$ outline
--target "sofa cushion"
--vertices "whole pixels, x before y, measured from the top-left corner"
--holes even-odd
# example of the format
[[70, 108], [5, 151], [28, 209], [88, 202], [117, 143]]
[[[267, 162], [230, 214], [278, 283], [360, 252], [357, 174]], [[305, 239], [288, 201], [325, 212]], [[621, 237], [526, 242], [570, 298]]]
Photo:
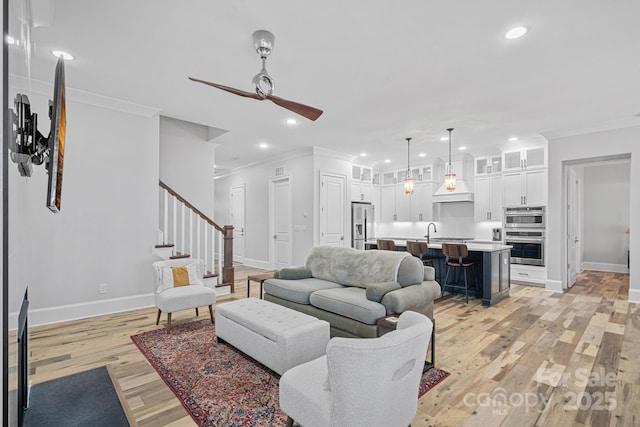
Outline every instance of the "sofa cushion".
[[396, 281], [403, 287], [418, 284], [422, 282], [424, 277], [424, 267], [422, 262], [416, 257], [408, 257], [401, 260]]
[[321, 309], [371, 325], [375, 324], [376, 320], [386, 315], [386, 310], [384, 306], [377, 302], [371, 301], [366, 298], [366, 289], [355, 287], [343, 287], [341, 288], [319, 290], [311, 294], [310, 299], [311, 305]]
[[295, 280], [277, 279], [269, 279], [264, 282], [264, 292], [283, 299], [302, 304], [310, 304], [309, 298], [312, 293], [316, 291], [325, 289], [342, 288], [343, 286], [333, 282], [315, 278], [310, 278]]
[[275, 272], [274, 277], [278, 279], [292, 280], [296, 280], [308, 278], [312, 277], [311, 271], [303, 267], [288, 267]]
[[388, 282], [378, 283], [369, 285], [366, 289], [366, 298], [372, 301], [380, 302], [383, 297], [387, 292], [401, 288], [400, 284], [395, 281]]
[[[372, 250], [363, 251], [350, 248], [341, 248], [330, 246], [316, 246], [311, 249], [306, 261], [306, 268], [312, 272], [313, 277], [338, 283], [347, 286], [354, 286], [365, 288], [372, 283], [379, 283], [397, 280], [399, 269], [402, 261], [412, 256], [406, 252], [399, 252]], [[412, 283], [418, 283], [422, 281], [422, 269], [420, 269], [419, 279]], [[412, 279], [412, 275], [407, 275], [405, 282]], [[416, 258], [417, 262], [422, 266], [421, 262]]]

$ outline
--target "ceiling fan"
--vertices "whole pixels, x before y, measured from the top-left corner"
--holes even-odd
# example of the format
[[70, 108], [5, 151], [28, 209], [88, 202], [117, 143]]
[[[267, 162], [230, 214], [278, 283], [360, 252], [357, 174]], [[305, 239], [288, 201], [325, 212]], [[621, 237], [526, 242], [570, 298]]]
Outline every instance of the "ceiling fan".
[[266, 61], [267, 57], [272, 51], [274, 44], [274, 36], [271, 32], [264, 30], [259, 30], [253, 33], [253, 39], [256, 50], [262, 61], [262, 68], [260, 72], [254, 76], [252, 82], [255, 88], [256, 93], [248, 92], [227, 86], [187, 76], [190, 80], [208, 85], [237, 95], [262, 101], [266, 99], [284, 108], [300, 115], [310, 120], [315, 121], [323, 112], [322, 110], [309, 106], [281, 98], [273, 95], [274, 87], [274, 82], [270, 75], [266, 72]]

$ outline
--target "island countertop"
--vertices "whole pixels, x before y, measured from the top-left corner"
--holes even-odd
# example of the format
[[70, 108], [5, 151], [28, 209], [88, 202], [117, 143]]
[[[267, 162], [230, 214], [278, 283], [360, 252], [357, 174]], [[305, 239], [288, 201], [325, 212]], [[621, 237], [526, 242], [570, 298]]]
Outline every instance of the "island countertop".
[[[444, 288], [447, 268], [442, 251], [442, 243], [465, 243], [469, 251], [468, 259], [474, 261], [475, 265], [471, 272], [473, 276], [471, 281], [477, 284], [477, 297], [482, 299], [482, 305], [490, 306], [509, 296], [510, 282], [510, 254], [512, 246], [492, 241], [448, 237], [430, 238], [428, 255], [433, 259], [432, 264], [435, 269], [436, 279]], [[426, 238], [386, 237], [386, 239], [395, 241], [396, 250], [405, 251], [407, 241], [422, 241], [426, 242]], [[366, 241], [365, 248], [370, 249], [378, 246], [375, 238], [371, 238]]]
[[[486, 252], [495, 252], [513, 248], [512, 246], [504, 244], [500, 242], [494, 242], [483, 240], [454, 240], [448, 241], [445, 239], [438, 238], [437, 242], [432, 239], [428, 245], [429, 248], [438, 249], [442, 249], [442, 243], [465, 243], [469, 251]], [[397, 247], [406, 247], [406, 241], [422, 241], [426, 242], [426, 238], [414, 238], [380, 237], [380, 239], [384, 239], [393, 240]], [[376, 238], [371, 238], [366, 241], [367, 244], [376, 244]]]

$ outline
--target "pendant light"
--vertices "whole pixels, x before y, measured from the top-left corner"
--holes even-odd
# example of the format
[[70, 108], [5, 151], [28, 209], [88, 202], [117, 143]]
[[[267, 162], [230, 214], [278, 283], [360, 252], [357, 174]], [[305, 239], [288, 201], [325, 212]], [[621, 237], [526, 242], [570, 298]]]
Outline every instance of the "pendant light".
[[454, 129], [449, 127], [447, 130], [449, 134], [449, 161], [446, 166], [445, 173], [445, 189], [450, 192], [454, 191], [456, 187], [456, 175], [453, 170], [451, 162], [451, 133]]
[[413, 194], [414, 190], [414, 182], [411, 171], [410, 166], [410, 140], [413, 138], [406, 138], [407, 144], [407, 173], [406, 177], [404, 181], [404, 188], [405, 194], [409, 195]]

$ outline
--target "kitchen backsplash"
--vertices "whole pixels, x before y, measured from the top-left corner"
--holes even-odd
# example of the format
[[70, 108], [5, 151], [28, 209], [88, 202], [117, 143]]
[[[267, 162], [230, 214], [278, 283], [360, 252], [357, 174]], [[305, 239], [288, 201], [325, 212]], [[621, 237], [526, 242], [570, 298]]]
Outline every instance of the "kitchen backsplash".
[[434, 234], [432, 226], [430, 237], [448, 237], [471, 238], [479, 240], [492, 240], [492, 229], [496, 227], [502, 227], [502, 222], [498, 221], [486, 221], [478, 222], [474, 221], [473, 212], [473, 203], [443, 203], [434, 210], [434, 221], [412, 222], [379, 222], [375, 224], [375, 237], [421, 238], [425, 236], [429, 222], [435, 223], [438, 232]]

